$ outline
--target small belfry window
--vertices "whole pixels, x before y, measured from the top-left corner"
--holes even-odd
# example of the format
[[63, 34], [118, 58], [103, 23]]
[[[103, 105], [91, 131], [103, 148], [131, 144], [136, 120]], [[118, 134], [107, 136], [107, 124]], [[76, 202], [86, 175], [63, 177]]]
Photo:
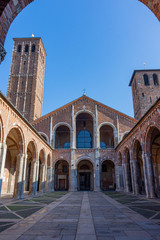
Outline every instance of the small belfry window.
[[144, 82], [145, 86], [149, 86], [150, 84], [149, 83], [149, 79], [147, 74], [145, 74], [143, 75], [144, 79]]
[[81, 130], [78, 134], [77, 139], [77, 148], [92, 148], [92, 140], [91, 133], [89, 131], [85, 130]]
[[34, 52], [35, 52], [35, 48], [36, 50], [35, 44], [33, 44], [32, 47], [31, 51]]
[[17, 52], [21, 52], [21, 45], [18, 45], [17, 50]]
[[153, 74], [153, 79], [154, 85], [158, 86], [159, 85], [158, 78], [157, 74]]
[[25, 52], [28, 52], [29, 50], [29, 46], [27, 44], [25, 47]]

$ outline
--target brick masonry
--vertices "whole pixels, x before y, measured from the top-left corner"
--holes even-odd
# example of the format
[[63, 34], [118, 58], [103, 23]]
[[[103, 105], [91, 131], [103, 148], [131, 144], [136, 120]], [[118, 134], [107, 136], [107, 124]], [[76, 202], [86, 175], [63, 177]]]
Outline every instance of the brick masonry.
[[44, 81], [45, 61], [46, 53], [41, 38], [14, 38], [14, 44], [12, 56], [11, 68], [7, 93], [8, 98], [13, 104], [22, 114], [28, 121], [32, 121], [42, 116], [43, 91], [44, 85]]

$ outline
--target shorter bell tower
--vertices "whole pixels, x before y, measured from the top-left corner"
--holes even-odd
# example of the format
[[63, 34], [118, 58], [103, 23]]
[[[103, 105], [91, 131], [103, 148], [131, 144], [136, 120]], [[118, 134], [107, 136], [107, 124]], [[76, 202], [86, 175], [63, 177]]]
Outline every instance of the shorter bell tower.
[[132, 88], [132, 92], [134, 111], [134, 116], [136, 120], [140, 120], [141, 118], [149, 109], [155, 102], [160, 96], [160, 69], [158, 70], [135, 70], [133, 73], [131, 80], [129, 84]]
[[7, 95], [8, 98], [12, 103], [21, 113], [28, 121], [32, 121], [42, 116], [43, 91], [44, 87], [44, 80], [45, 64], [46, 52], [41, 38], [30, 37], [32, 38], [13, 38], [14, 42], [9, 80]]

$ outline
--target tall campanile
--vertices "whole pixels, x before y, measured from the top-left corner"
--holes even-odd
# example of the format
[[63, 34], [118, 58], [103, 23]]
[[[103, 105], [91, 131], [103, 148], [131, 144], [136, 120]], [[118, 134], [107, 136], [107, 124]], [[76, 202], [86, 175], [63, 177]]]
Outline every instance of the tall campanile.
[[32, 121], [42, 116], [43, 91], [44, 85], [45, 60], [46, 56], [46, 52], [41, 38], [37, 38], [31, 37], [33, 38], [14, 38], [14, 43], [12, 57], [11, 67], [8, 86], [7, 95], [8, 98], [13, 104], [22, 114], [28, 121]]

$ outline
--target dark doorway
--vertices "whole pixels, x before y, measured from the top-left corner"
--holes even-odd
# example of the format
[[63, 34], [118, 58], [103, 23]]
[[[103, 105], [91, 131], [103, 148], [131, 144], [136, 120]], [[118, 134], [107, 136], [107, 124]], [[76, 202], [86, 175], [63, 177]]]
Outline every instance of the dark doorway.
[[94, 173], [93, 166], [91, 162], [87, 160], [83, 160], [81, 161], [80, 161], [77, 167], [77, 190], [84, 191], [93, 191], [94, 189], [94, 179], [93, 175]]
[[85, 173], [80, 173], [79, 175], [80, 189], [80, 190], [87, 191], [88, 190], [89, 192], [90, 188], [90, 172], [83, 172]]

